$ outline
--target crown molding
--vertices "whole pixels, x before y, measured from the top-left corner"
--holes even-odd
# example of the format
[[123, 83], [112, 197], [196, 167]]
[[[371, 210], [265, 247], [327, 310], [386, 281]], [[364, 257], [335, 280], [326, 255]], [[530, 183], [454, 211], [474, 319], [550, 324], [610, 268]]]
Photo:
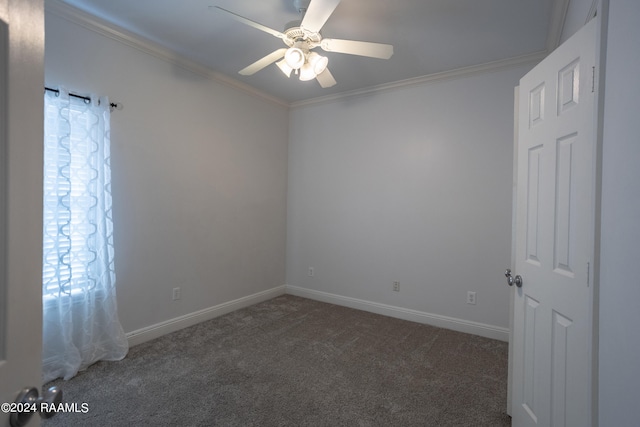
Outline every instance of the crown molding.
[[340, 99], [365, 95], [430, 83], [434, 82], [460, 78], [490, 72], [506, 69], [528, 64], [535, 65], [547, 56], [547, 51], [534, 52], [534, 53], [476, 65], [423, 76], [384, 84], [361, 89], [334, 94], [307, 100], [297, 101], [290, 104], [290, 108], [297, 108], [314, 105], [333, 102]]
[[552, 4], [551, 18], [550, 18], [546, 44], [547, 52], [551, 52], [559, 46], [564, 28], [570, 0], [555, 0]]
[[597, 16], [599, 4], [599, 0], [593, 0], [587, 18], [585, 22], [585, 24], [589, 22], [589, 21]]
[[91, 31], [121, 43], [201, 76], [282, 107], [289, 108], [289, 102], [273, 96], [244, 83], [212, 70], [201, 64], [178, 55], [172, 51], [121, 28], [107, 22], [58, 0], [45, 0], [45, 12], [53, 14], [68, 21], [83, 27]]
[[369, 87], [300, 101], [288, 102], [223, 74], [212, 70], [208, 67], [179, 55], [174, 52], [140, 36], [132, 33], [58, 0], [45, 0], [45, 11], [103, 36], [111, 39], [216, 82], [243, 92], [281, 107], [288, 108], [295, 108], [331, 102], [341, 99], [359, 96], [424, 84], [432, 82], [464, 77], [480, 73], [495, 71], [528, 64], [534, 65], [546, 57], [548, 53], [557, 47], [561, 36], [569, 0], [558, 0], [555, 4], [552, 16], [549, 34], [547, 40], [547, 48], [555, 43], [554, 48], [525, 55], [447, 71]]

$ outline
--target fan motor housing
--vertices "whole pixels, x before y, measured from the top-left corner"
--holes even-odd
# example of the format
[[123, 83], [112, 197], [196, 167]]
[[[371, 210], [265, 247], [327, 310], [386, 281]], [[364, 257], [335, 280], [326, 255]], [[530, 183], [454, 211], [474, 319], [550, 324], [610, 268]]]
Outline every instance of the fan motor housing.
[[303, 41], [316, 45], [321, 42], [322, 38], [321, 34], [308, 31], [304, 29], [300, 26], [301, 22], [300, 20], [296, 20], [290, 22], [286, 24], [283, 32], [288, 39], [284, 41], [288, 45], [298, 42]]
[[300, 30], [301, 20], [294, 20], [285, 24], [283, 33], [289, 37], [294, 38], [295, 38], [293, 32], [297, 30], [300, 31], [301, 36], [303, 35], [301, 29]]

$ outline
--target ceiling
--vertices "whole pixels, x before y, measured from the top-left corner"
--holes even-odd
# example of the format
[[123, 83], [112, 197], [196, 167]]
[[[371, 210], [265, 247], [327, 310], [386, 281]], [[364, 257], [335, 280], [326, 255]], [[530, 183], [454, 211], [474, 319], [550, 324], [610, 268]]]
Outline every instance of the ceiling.
[[282, 40], [232, 19], [211, 6], [218, 6], [282, 32], [287, 22], [301, 18], [291, 0], [62, 0], [68, 4], [175, 52], [179, 55], [288, 103], [354, 91], [477, 65], [545, 52], [559, 31], [556, 0], [342, 0], [321, 30], [325, 38], [350, 39], [390, 44], [394, 45], [394, 56], [387, 60], [318, 51], [329, 58], [329, 69], [338, 83], [334, 86], [323, 90], [315, 80], [303, 82], [293, 76], [289, 79], [273, 64], [250, 76], [241, 76], [238, 71], [275, 50], [285, 46]]

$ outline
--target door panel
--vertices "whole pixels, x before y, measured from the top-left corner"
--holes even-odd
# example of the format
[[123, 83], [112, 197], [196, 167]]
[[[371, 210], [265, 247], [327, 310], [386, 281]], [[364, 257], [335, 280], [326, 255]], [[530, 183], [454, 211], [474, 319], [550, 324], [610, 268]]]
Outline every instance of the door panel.
[[528, 165], [527, 188], [527, 234], [526, 238], [527, 256], [527, 261], [532, 264], [538, 266], [541, 264], [538, 256], [539, 224], [538, 218], [539, 210], [540, 166], [540, 156], [543, 148], [542, 144], [528, 149]]
[[592, 21], [521, 79], [519, 101], [518, 171], [516, 205], [516, 240], [515, 269], [525, 282], [514, 293], [512, 413], [514, 426], [590, 426], [591, 395], [592, 287], [587, 280], [594, 249], [593, 235], [594, 227], [595, 94], [592, 80], [596, 49], [596, 20]]
[[574, 279], [575, 259], [576, 223], [575, 219], [576, 209], [575, 203], [576, 185], [574, 173], [576, 166], [573, 145], [577, 140], [577, 133], [558, 139], [556, 146], [556, 183], [554, 245], [554, 271], [559, 274], [563, 274]]
[[567, 370], [568, 358], [568, 337], [570, 333], [570, 328], [573, 322], [554, 310], [552, 313], [552, 363], [551, 376], [552, 426], [559, 426], [565, 425], [566, 413]]
[[537, 337], [536, 328], [538, 323], [537, 318], [537, 310], [539, 306], [539, 302], [527, 295], [525, 302], [524, 322], [523, 351], [523, 359], [524, 378], [522, 386], [523, 390], [522, 406], [533, 420], [538, 420], [536, 415], [538, 407], [537, 403], [539, 386], [536, 379], [535, 364], [536, 356], [535, 352], [537, 348], [536, 337]]

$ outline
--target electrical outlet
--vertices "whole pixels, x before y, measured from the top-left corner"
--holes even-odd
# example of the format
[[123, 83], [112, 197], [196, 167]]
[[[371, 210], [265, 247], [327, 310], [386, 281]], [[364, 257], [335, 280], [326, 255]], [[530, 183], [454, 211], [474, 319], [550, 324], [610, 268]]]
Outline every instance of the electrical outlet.
[[181, 297], [181, 289], [180, 287], [176, 287], [174, 288], [173, 289], [172, 298], [175, 302], [175, 300], [179, 300]]
[[469, 291], [468, 293], [467, 291], [467, 304], [475, 305], [476, 303], [476, 292]]
[[313, 277], [314, 275], [314, 269], [313, 267], [309, 267], [308, 270], [308, 275], [309, 277]]
[[393, 284], [393, 291], [398, 292], [400, 291], [400, 282], [398, 281], [394, 281]]

